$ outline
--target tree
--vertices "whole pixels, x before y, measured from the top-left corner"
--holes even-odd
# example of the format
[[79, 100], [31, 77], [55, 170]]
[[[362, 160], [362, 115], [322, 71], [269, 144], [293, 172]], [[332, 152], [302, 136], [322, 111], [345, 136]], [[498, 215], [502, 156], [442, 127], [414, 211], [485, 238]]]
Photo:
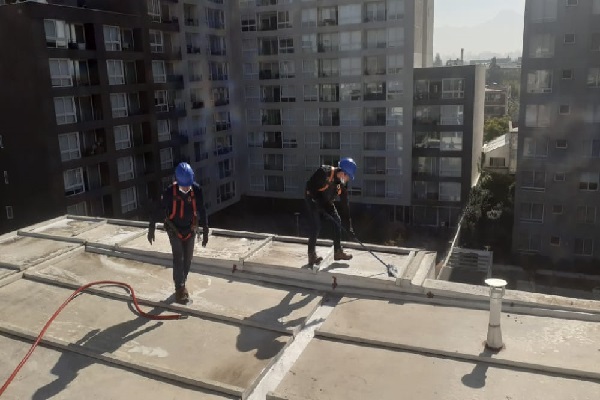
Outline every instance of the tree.
[[508, 116], [497, 118], [491, 118], [487, 119], [484, 123], [484, 142], [488, 142], [504, 134], [509, 132], [509, 125], [510, 117]]
[[435, 67], [442, 67], [443, 65], [443, 63], [441, 57], [439, 53], [436, 53], [435, 59], [433, 65]]

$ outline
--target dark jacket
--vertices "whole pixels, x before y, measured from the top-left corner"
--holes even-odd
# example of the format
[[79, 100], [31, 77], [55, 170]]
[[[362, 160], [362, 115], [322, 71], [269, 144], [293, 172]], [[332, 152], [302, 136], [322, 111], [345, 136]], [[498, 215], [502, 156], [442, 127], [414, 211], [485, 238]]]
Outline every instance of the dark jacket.
[[[175, 182], [164, 190], [159, 203], [151, 217], [150, 225], [150, 229], [153, 229], [156, 222], [164, 221], [166, 218], [171, 220], [180, 233], [184, 235], [192, 231], [194, 222], [200, 227], [208, 227], [208, 223], [206, 211], [204, 204], [204, 198], [202, 188], [196, 183], [193, 184], [191, 191], [186, 194], [181, 192]], [[194, 209], [192, 202], [192, 191], [193, 193], [193, 200], [196, 205], [196, 221], [194, 221]], [[175, 189], [175, 203], [173, 200], [174, 187]], [[183, 203], [183, 214], [180, 208]], [[175, 204], [175, 212], [172, 211]]]
[[339, 169], [331, 166], [324, 165], [317, 169], [306, 184], [306, 197], [316, 202], [316, 204], [329, 213], [335, 208], [333, 202], [339, 196], [342, 210], [344, 214], [349, 214], [349, 203], [347, 183], [343, 185], [336, 175]]

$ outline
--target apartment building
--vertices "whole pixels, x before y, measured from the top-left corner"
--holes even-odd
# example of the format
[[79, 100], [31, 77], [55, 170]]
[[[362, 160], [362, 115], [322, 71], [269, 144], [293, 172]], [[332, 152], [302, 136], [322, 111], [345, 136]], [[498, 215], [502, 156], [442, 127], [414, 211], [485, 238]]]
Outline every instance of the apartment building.
[[510, 86], [491, 85], [485, 88], [485, 108], [484, 112], [485, 118], [499, 118], [508, 115], [508, 106], [510, 95]]
[[253, 0], [235, 2], [231, 21], [232, 37], [239, 52], [233, 73], [239, 88], [244, 111], [240, 116], [240, 122], [246, 135], [248, 181], [243, 191], [251, 196], [291, 199], [302, 199], [306, 179], [319, 165], [336, 163], [343, 156], [353, 157], [359, 165], [359, 172], [351, 187], [352, 202], [398, 207], [401, 215], [408, 214], [411, 202], [413, 68], [432, 65], [433, 1], [382, 0], [373, 2], [344, 0], [323, 2], [314, 1]]
[[453, 227], [457, 226], [461, 212], [467, 201], [470, 190], [478, 179], [482, 148], [483, 137], [485, 66], [470, 65], [440, 68], [419, 68], [414, 70], [414, 107], [412, 154], [413, 161], [412, 168], [412, 211], [411, 220], [414, 225]]
[[600, 198], [600, 0], [528, 0], [526, 4], [524, 41], [521, 86], [521, 114], [519, 128], [518, 163], [513, 249], [517, 252], [539, 254], [568, 267], [586, 262], [600, 258], [599, 204]]
[[218, 0], [189, 4], [177, 0], [93, 1], [64, 1], [11, 3], [0, 7], [0, 44], [12, 61], [0, 63], [0, 84], [3, 89], [0, 95], [0, 167], [5, 181], [0, 187], [2, 232], [65, 213], [132, 218], [143, 217], [164, 186], [171, 182], [174, 163], [185, 159], [193, 165], [206, 192], [209, 211], [215, 211], [236, 201], [232, 132], [230, 118], [227, 48], [223, 3]]

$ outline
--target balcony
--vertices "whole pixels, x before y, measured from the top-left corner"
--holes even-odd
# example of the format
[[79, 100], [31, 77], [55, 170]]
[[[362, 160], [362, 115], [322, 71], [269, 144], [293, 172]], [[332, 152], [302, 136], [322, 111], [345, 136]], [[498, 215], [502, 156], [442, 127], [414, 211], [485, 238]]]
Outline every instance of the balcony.
[[223, 99], [219, 98], [214, 100], [214, 106], [222, 106], [229, 105], [230, 102], [229, 99]]
[[262, 125], [281, 125], [281, 117], [279, 116], [263, 116], [262, 119]]
[[364, 119], [364, 125], [367, 126], [385, 126], [386, 124], [386, 117], [384, 116], [378, 116], [376, 117], [368, 117]]
[[200, 109], [204, 108], [204, 103], [203, 101], [193, 100], [191, 101], [192, 107], [192, 109]]
[[214, 127], [217, 132], [227, 130], [231, 128], [231, 124], [230, 122], [220, 121], [216, 121]]
[[226, 48], [224, 47], [213, 47], [211, 46], [208, 51], [209, 51], [209, 55], [218, 56], [225, 56], [226, 54]]
[[386, 94], [384, 93], [365, 93], [363, 98], [364, 98], [365, 101], [384, 100], [386, 100]]
[[263, 80], [272, 79], [279, 79], [280, 75], [279, 74], [279, 70], [265, 69], [267, 70], [259, 70], [259, 79]]
[[335, 52], [339, 51], [339, 44], [335, 44], [319, 42], [317, 45], [317, 48], [319, 53], [330, 52]]
[[211, 73], [209, 77], [210, 80], [213, 81], [221, 81], [228, 80], [228, 74], [226, 73], [218, 72], [216, 73]]
[[196, 27], [200, 25], [199, 20], [195, 18], [190, 18], [186, 17], [185, 20], [185, 26], [187, 26]]
[[198, 44], [198, 46], [194, 45], [189, 45], [189, 43], [186, 47], [187, 51], [187, 54], [201, 54], [201, 48]]

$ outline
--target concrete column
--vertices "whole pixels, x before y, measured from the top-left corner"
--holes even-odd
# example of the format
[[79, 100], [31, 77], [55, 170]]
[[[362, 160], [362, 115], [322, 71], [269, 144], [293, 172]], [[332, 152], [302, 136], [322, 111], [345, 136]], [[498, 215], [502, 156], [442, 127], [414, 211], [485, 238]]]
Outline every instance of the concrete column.
[[486, 279], [485, 282], [490, 288], [490, 313], [486, 347], [492, 350], [500, 350], [504, 347], [501, 330], [501, 320], [502, 298], [505, 292], [506, 281], [501, 279]]

